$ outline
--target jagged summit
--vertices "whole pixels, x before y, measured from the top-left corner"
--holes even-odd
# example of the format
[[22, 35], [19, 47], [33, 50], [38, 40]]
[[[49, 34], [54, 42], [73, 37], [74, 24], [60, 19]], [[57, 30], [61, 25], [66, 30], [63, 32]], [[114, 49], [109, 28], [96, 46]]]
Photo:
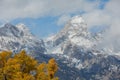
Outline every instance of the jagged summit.
[[85, 22], [82, 16], [75, 16], [70, 19], [70, 20], [72, 24], [80, 24], [85, 23]]
[[19, 30], [22, 35], [28, 37], [34, 36], [33, 35], [25, 24], [21, 23], [17, 24], [16, 26]]
[[57, 40], [59, 38], [63, 38], [61, 37], [67, 38], [71, 38], [75, 36], [80, 36], [78, 35], [83, 36], [84, 36], [84, 37], [88, 35], [90, 33], [87, 31], [87, 27], [85, 26], [87, 26], [83, 18], [81, 17], [83, 16], [75, 16], [73, 17], [67, 22], [62, 30], [55, 35], [51, 36], [47, 38], [47, 41], [52, 40]]
[[19, 29], [13, 25], [9, 23], [7, 23], [2, 27], [0, 27], [0, 36], [17, 36], [15, 37], [19, 36]]
[[23, 24], [18, 24], [20, 25], [15, 26], [9, 23], [7, 23], [2, 27], [0, 27], [0, 51], [3, 50], [12, 50], [14, 52], [19, 52], [20, 50], [25, 49], [25, 50], [30, 52], [31, 53], [35, 52], [36, 51], [41, 51], [38, 53], [44, 53], [45, 49], [44, 50], [44, 45], [43, 41], [38, 39], [33, 35], [31, 33], [27, 27]]
[[8, 27], [15, 26], [10, 23], [6, 23], [5, 25], [4, 23], [4, 27]]
[[87, 26], [84, 20], [81, 16], [76, 16], [74, 17], [73, 17], [69, 20], [71, 21], [67, 21], [69, 22], [67, 23], [62, 31], [68, 33], [72, 38], [72, 34], [73, 35], [77, 34], [76, 35], [80, 34], [86, 36], [88, 34], [87, 27]]
[[18, 28], [20, 30], [24, 30], [22, 31], [26, 30], [29, 30], [25, 24], [21, 23], [17, 24], [16, 26], [10, 23], [6, 23], [0, 28], [10, 28], [8, 29], [13, 28]]
[[66, 35], [70, 38], [74, 36], [74, 35], [78, 35], [87, 36], [89, 34], [87, 30], [87, 26], [84, 20], [81, 16], [77, 16], [73, 17], [67, 22], [65, 26], [57, 35], [57, 36], [61, 36]]
[[27, 30], [28, 31], [29, 30], [25, 24], [21, 23], [20, 23], [15, 26], [21, 30]]
[[[57, 34], [52, 37], [52, 40], [51, 38], [47, 38], [51, 41], [46, 40], [48, 41], [48, 45], [52, 45], [53, 47], [53, 51], [52, 49], [48, 49], [48, 51], [50, 50], [51, 52], [49, 53], [53, 53], [64, 54], [67, 49], [66, 49], [69, 45], [76, 46], [80, 46], [84, 48], [85, 49], [89, 49], [87, 48], [92, 49], [90, 48], [94, 45], [94, 41], [92, 41], [91, 33], [87, 30], [87, 26], [85, 22], [81, 16], [76, 16], [74, 17], [73, 17], [68, 21], [63, 29]], [[52, 46], [48, 47], [51, 48], [51, 47]], [[57, 49], [54, 49], [55, 48]]]
[[91, 35], [90, 34], [87, 29], [87, 26], [85, 22], [81, 16], [77, 16], [73, 17], [68, 21], [63, 29], [57, 34], [55, 38], [61, 37], [64, 36], [69, 39], [71, 40], [75, 38], [75, 37], [79, 37], [80, 39], [80, 37], [87, 38]]

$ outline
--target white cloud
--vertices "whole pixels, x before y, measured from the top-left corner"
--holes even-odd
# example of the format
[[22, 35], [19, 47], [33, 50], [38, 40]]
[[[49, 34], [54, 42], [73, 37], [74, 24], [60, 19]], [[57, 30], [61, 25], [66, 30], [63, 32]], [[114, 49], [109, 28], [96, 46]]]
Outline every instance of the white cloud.
[[40, 0], [33, 1], [29, 0], [11, 0], [13, 1], [7, 0], [2, 0], [0, 3], [0, 9], [1, 13], [0, 16], [0, 20], [5, 20], [3, 19], [8, 20], [10, 20], [8, 19], [12, 20], [16, 18], [23, 18], [30, 17], [34, 18], [38, 16], [39, 14], [39, 16], [43, 15], [42, 12], [45, 12], [44, 8], [43, 4], [44, 6], [44, 2], [42, 0], [38, 1]]
[[103, 40], [99, 45], [100, 48], [105, 48], [105, 47], [113, 49], [113, 51], [118, 52], [120, 52], [120, 47], [119, 49], [120, 45], [120, 8], [119, 10], [120, 4], [119, 6], [120, 0], [111, 0], [104, 6], [106, 7], [102, 10], [98, 10], [98, 9], [91, 12], [87, 13], [83, 15], [85, 18], [89, 26], [100, 25], [106, 25], [110, 27], [109, 30], [108, 29], [104, 35], [104, 39]]
[[98, 4], [97, 0], [96, 2], [89, 2], [86, 0], [1, 0], [0, 3], [0, 20], [12, 20], [16, 18], [24, 18], [28, 17], [35, 18], [48, 15], [53, 16], [63, 15], [66, 14], [80, 12], [82, 10], [89, 12], [90, 11], [95, 9]]
[[88, 26], [88, 27], [92, 28], [90, 27], [97, 26], [101, 26], [106, 25], [104, 26], [109, 26], [111, 23], [112, 18], [111, 15], [109, 15], [106, 11], [100, 10], [95, 10], [93, 11], [92, 11], [88, 13], [83, 14], [83, 16], [85, 19]]
[[112, 16], [116, 16], [120, 17], [120, 8], [119, 10], [120, 6], [120, 0], [110, 0], [107, 4], [105, 8], [105, 10], [109, 12], [109, 14], [110, 12]]
[[120, 8], [119, 10], [120, 4], [119, 6], [120, 0], [112, 0], [106, 5], [105, 10], [110, 14], [111, 18], [110, 23], [111, 23], [110, 27], [110, 31], [109, 29], [105, 35], [105, 38], [104, 42], [107, 42], [115, 47], [115, 51], [117, 46], [119, 49], [120, 45], [120, 41], [119, 43], [120, 39]]
[[71, 17], [70, 15], [63, 15], [58, 19], [57, 24], [58, 26], [62, 26], [66, 23], [68, 22], [66, 21], [69, 21]]

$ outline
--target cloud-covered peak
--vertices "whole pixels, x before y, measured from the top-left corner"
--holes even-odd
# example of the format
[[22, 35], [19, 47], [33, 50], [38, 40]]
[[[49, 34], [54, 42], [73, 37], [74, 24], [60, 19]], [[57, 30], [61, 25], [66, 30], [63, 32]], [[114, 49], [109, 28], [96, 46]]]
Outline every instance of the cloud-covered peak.
[[83, 20], [82, 16], [75, 16], [71, 18], [71, 23], [74, 24], [78, 24], [85, 23], [84, 18]]

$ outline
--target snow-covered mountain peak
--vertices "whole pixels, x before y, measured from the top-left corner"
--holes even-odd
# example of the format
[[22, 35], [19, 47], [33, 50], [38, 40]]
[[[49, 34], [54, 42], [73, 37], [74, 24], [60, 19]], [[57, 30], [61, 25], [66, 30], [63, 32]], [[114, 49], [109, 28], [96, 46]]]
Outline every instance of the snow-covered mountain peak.
[[83, 20], [82, 16], [76, 16], [72, 17], [70, 21], [71, 21], [72, 24], [78, 24], [85, 23], [84, 18]]
[[32, 34], [26, 25], [22, 23], [17, 24], [16, 26], [19, 30], [19, 31], [22, 35], [26, 37], [29, 37], [34, 36]]
[[[84, 49], [91, 49], [92, 46], [94, 46], [94, 41], [92, 39], [91, 33], [88, 31], [85, 22], [81, 16], [76, 16], [72, 18], [66, 23], [66, 24], [64, 28], [57, 34], [53, 36], [48, 38], [47, 40], [47, 44], [46, 42], [48, 48], [48, 52], [51, 53], [53, 53], [64, 54], [66, 50], [70, 45], [74, 47], [74, 46], [78, 46]], [[52, 47], [53, 49], [53, 50], [51, 49]]]
[[[0, 51], [5, 50], [12, 50], [13, 52], [16, 51], [14, 52], [19, 52], [20, 50], [25, 49], [25, 50], [30, 52], [31, 54], [36, 51], [42, 51], [38, 53], [44, 53], [45, 50], [43, 41], [40, 39], [38, 39], [33, 35], [31, 33], [24, 24], [20, 24], [16, 26], [13, 25], [9, 23], [8, 23], [6, 24], [2, 27], [0, 27]], [[36, 57], [36, 54], [35, 55]]]
[[[78, 37], [83, 36], [85, 37], [89, 35], [89, 33], [87, 29], [87, 26], [84, 20], [81, 16], [76, 16], [74, 17], [73, 17], [67, 22], [65, 26], [61, 31], [59, 34], [59, 37], [61, 35], [65, 35], [69, 37], [70, 38], [74, 37], [75, 36], [80, 36]], [[58, 36], [58, 35], [57, 34], [57, 36]]]
[[51, 38], [55, 40], [52, 41], [60, 40], [58, 39], [63, 39], [63, 41], [69, 40], [72, 41], [70, 40], [74, 41], [77, 37], [78, 40], [83, 39], [85, 40], [86, 39], [90, 36], [90, 33], [88, 31], [86, 26], [87, 26], [84, 20], [81, 16], [75, 16], [73, 17], [68, 21], [63, 29], [56, 35]]
[[14, 27], [14, 25], [10, 23], [7, 23], [5, 24], [0, 28], [4, 29], [8, 29], [12, 31], [12, 30], [16, 30], [17, 29], [15, 25]]
[[9, 23], [7, 23], [1, 27], [0, 28], [0, 36], [16, 36], [17, 37], [19, 32], [18, 28], [13, 25]]
[[4, 23], [4, 27], [10, 27], [14, 26], [10, 23], [6, 23], [5, 25]]
[[29, 30], [25, 24], [21, 23], [20, 23], [16, 25], [17, 29], [18, 27], [19, 29], [24, 31], [25, 30]]

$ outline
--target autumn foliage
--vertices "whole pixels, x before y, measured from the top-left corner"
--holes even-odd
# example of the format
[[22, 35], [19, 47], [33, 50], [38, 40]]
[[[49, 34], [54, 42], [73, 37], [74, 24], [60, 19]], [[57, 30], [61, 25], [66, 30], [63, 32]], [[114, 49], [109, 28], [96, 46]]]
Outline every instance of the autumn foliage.
[[38, 61], [27, 55], [25, 51], [24, 50], [20, 52], [21, 53], [16, 54], [13, 56], [11, 52], [4, 51], [0, 53], [0, 80], [58, 80], [58, 77], [55, 77], [55, 74], [58, 68], [57, 63], [56, 64], [55, 59], [51, 59], [47, 62], [49, 63], [40, 63], [39, 65]]

